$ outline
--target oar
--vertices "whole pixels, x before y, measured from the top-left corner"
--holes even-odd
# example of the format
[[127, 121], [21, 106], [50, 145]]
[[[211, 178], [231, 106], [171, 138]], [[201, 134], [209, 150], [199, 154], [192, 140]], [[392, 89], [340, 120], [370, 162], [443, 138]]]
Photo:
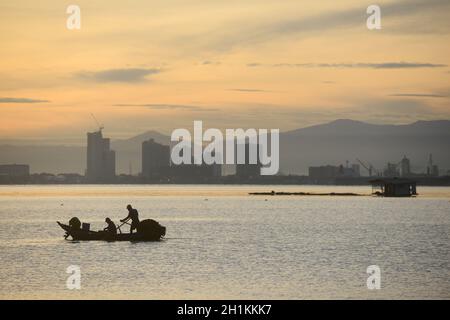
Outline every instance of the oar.
[[130, 224], [126, 221], [124, 222], [120, 225], [117, 227], [117, 228], [122, 235], [122, 232], [120, 228], [122, 226], [125, 224], [132, 225]]

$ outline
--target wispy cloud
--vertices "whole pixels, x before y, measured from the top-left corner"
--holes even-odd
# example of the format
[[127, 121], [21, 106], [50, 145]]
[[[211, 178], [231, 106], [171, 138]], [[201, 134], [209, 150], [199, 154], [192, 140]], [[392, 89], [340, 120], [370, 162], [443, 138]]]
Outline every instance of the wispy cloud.
[[429, 98], [443, 98], [447, 97], [446, 95], [436, 94], [432, 94], [414, 93], [399, 93], [395, 94], [391, 94], [390, 96], [397, 97], [409, 97], [418, 98], [422, 97]]
[[118, 82], [133, 83], [146, 81], [148, 76], [160, 73], [162, 69], [154, 68], [127, 68], [123, 69], [113, 69], [91, 72], [80, 72], [75, 75], [78, 79], [87, 80], [98, 82]]
[[49, 100], [45, 100], [26, 98], [16, 98], [4, 97], [0, 97], [0, 103], [26, 103], [30, 104], [35, 103], [45, 103], [50, 102]]
[[253, 93], [261, 93], [272, 92], [274, 91], [259, 89], [241, 88], [231, 88], [233, 89], [228, 89], [228, 91], [242, 92]]
[[248, 67], [270, 67], [293, 68], [353, 68], [386, 69], [404, 69], [427, 68], [436, 68], [447, 67], [447, 64], [426, 63], [408, 62], [384, 62], [382, 63], [280, 63], [272, 64], [250, 63], [247, 64]]
[[208, 60], [204, 61], [200, 64], [203, 65], [219, 65], [222, 63], [219, 61], [213, 61]]
[[145, 107], [150, 109], [159, 110], [178, 110], [199, 111], [203, 111], [207, 112], [211, 111], [215, 111], [218, 109], [191, 105], [175, 104], [116, 104], [113, 106], [120, 107]]
[[[277, 38], [295, 35], [297, 37], [310, 37], [330, 31], [355, 28], [364, 28], [367, 16], [364, 5], [344, 10], [337, 10], [299, 18], [294, 16], [288, 17], [284, 15], [282, 19], [278, 19], [261, 20], [255, 23], [247, 21], [236, 21], [235, 24], [240, 28], [229, 27], [225, 32], [223, 27], [217, 30], [210, 31], [202, 35], [195, 35], [195, 39], [207, 38], [207, 45], [221, 51], [244, 45], [252, 45], [273, 40]], [[447, 0], [406, 0], [382, 4], [383, 21], [386, 23], [395, 22], [393, 23], [407, 24], [412, 19], [399, 19], [404, 17], [409, 18], [413, 15], [419, 15], [424, 19], [425, 15], [428, 19], [422, 24], [428, 24], [427, 28], [428, 32], [441, 32], [443, 27], [445, 32], [449, 32], [449, 28], [445, 22], [446, 17], [442, 16], [436, 17], [436, 12], [443, 12], [450, 10], [450, 2]], [[413, 33], [417, 32], [418, 26], [414, 28], [410, 29], [408, 33]], [[219, 34], [211, 40], [210, 36], [215, 33]], [[435, 21], [438, 17], [440, 21]], [[401, 28], [397, 24], [396, 28]], [[406, 28], [402, 28], [404, 33]], [[243, 24], [247, 27], [242, 28]]]

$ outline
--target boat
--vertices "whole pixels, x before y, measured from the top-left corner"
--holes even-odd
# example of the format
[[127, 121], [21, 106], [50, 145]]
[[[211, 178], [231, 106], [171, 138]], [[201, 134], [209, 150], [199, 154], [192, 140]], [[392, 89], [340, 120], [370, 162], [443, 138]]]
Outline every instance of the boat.
[[154, 220], [148, 219], [140, 222], [137, 229], [137, 232], [133, 233], [122, 233], [119, 226], [117, 235], [106, 231], [95, 231], [89, 230], [89, 224], [83, 224], [83, 229], [78, 225], [65, 224], [58, 221], [56, 222], [62, 229], [66, 231], [65, 239], [70, 237], [75, 241], [160, 241], [166, 235], [166, 228]]

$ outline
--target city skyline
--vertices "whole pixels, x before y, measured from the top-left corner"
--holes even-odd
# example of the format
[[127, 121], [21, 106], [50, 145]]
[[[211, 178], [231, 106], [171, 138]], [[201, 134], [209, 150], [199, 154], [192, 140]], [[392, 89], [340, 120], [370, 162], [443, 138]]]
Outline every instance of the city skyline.
[[[245, 159], [245, 163], [239, 164], [232, 170], [230, 166], [218, 164], [194, 163], [192, 152], [194, 146], [190, 144], [181, 153], [186, 152], [190, 153], [191, 162], [178, 164], [173, 162], [172, 156], [175, 151], [176, 141], [163, 135], [141, 135], [129, 140], [120, 141], [119, 145], [114, 145], [120, 150], [118, 154], [122, 158], [125, 149], [141, 157], [140, 162], [141, 168], [137, 172], [132, 170], [132, 161], [129, 162], [129, 172], [116, 171], [116, 151], [111, 148], [110, 138], [103, 136], [103, 127], [99, 127], [97, 131], [87, 133], [87, 140], [81, 149], [77, 151], [79, 155], [86, 154], [86, 160], [84, 169], [84, 180], [79, 173], [68, 171], [56, 171], [58, 178], [51, 178], [49, 172], [35, 171], [33, 173], [45, 174], [38, 181], [46, 181], [47, 174], [49, 181], [62, 182], [67, 178], [73, 182], [103, 183], [126, 182], [115, 179], [119, 176], [133, 175], [143, 178], [139, 182], [161, 182], [166, 183], [194, 181], [198, 178], [203, 177], [202, 182], [220, 182], [219, 177], [233, 175], [237, 178], [231, 182], [247, 181], [261, 176], [259, 170], [261, 166], [260, 159], [254, 159], [257, 164], [248, 163], [250, 150], [249, 146], [250, 138], [242, 150], [244, 154], [241, 160]], [[433, 154], [429, 152], [427, 161], [425, 166], [412, 162], [405, 151], [400, 161], [392, 156], [383, 157], [383, 167], [373, 166], [371, 157], [362, 161], [357, 157], [353, 160], [349, 157], [342, 158], [336, 162], [327, 157], [312, 162], [301, 164], [308, 166], [309, 183], [328, 183], [337, 179], [351, 178], [345, 183], [351, 183], [353, 178], [366, 177], [399, 177], [414, 178], [435, 177], [449, 175], [450, 171], [446, 167], [440, 168], [438, 163], [444, 163], [441, 154], [437, 164], [433, 159]], [[377, 139], [372, 139], [377, 136], [384, 142], [386, 134], [392, 140], [401, 137], [405, 142], [418, 137], [431, 135], [430, 142], [442, 140], [447, 145], [449, 140], [445, 137], [450, 133], [450, 121], [442, 122], [417, 122], [408, 126], [377, 126], [349, 120], [338, 120], [319, 126], [284, 133], [284, 140], [289, 139], [289, 134], [302, 139], [316, 135], [320, 143], [327, 142], [323, 135], [330, 136], [330, 131], [344, 140], [348, 140], [350, 136], [359, 137], [361, 132], [367, 131], [370, 138], [365, 143], [376, 143]], [[22, 157], [8, 163], [0, 158], [0, 171], [11, 177], [23, 177], [25, 169], [30, 176], [30, 164], [31, 158]], [[305, 175], [297, 172], [279, 172], [279, 176], [291, 175], [300, 177]], [[234, 148], [239, 149], [239, 140], [234, 139]], [[318, 148], [314, 142], [315, 152], [319, 154], [324, 151]], [[206, 142], [200, 150], [205, 150], [209, 147]], [[59, 164], [52, 162], [53, 169]], [[255, 145], [253, 152], [259, 149]], [[285, 146], [284, 151], [291, 149]], [[285, 159], [287, 154], [281, 154]], [[46, 159], [50, 156], [46, 152]], [[239, 158], [235, 153], [234, 157]], [[359, 183], [359, 180], [352, 181]]]
[[[448, 146], [450, 130], [450, 121], [429, 121], [415, 122], [408, 125], [376, 125], [350, 120], [337, 120], [328, 123], [280, 133], [280, 171], [284, 174], [306, 174], [311, 166], [337, 165], [344, 164], [348, 161], [355, 163], [365, 162], [366, 166], [373, 165], [379, 172], [383, 172], [387, 163], [397, 164], [405, 155], [412, 160], [409, 170], [424, 174], [429, 166], [429, 155], [434, 154], [433, 162], [439, 166], [442, 174], [448, 172], [450, 155]], [[0, 143], [0, 164], [25, 163], [30, 164], [32, 173], [46, 172], [51, 173], [85, 173], [86, 145], [86, 133], [82, 133], [83, 141], [80, 145], [56, 145], [36, 144], [36, 140], [15, 145], [11, 142]], [[109, 144], [109, 135], [107, 131], [107, 145], [111, 144], [111, 149], [116, 151], [117, 174], [140, 173], [143, 153], [141, 153], [142, 143], [153, 139], [157, 143], [168, 146], [176, 144], [170, 141], [170, 137], [154, 131], [148, 131], [142, 134], [123, 140], [113, 140]], [[92, 131], [96, 134], [103, 127]], [[49, 157], [56, 160], [48, 162]], [[102, 162], [101, 166], [106, 165]]]
[[348, 118], [375, 123], [402, 124], [422, 120], [450, 119], [448, 80], [450, 76], [450, 27], [446, 14], [450, 6], [447, 0], [420, 1], [416, 0], [380, 1], [382, 30], [368, 30], [366, 26], [366, 7], [371, 4], [354, 0], [313, 2], [258, 0], [236, 2], [173, 1], [169, 4], [157, 1], [134, 2], [127, 4], [117, 1], [77, 2], [81, 10], [81, 30], [66, 29], [66, 4], [48, 0], [37, 3], [22, 1], [1, 5], [0, 24], [3, 46], [0, 55], [2, 81], [0, 85], [0, 139], [48, 139], [56, 134], [63, 141], [77, 140], [78, 132], [91, 131], [94, 126], [90, 115], [91, 111], [105, 124], [112, 140], [135, 135], [152, 128], [167, 135], [175, 128], [188, 126], [194, 120], [202, 120], [210, 126], [221, 129], [229, 127], [277, 128], [286, 131], [341, 118]]

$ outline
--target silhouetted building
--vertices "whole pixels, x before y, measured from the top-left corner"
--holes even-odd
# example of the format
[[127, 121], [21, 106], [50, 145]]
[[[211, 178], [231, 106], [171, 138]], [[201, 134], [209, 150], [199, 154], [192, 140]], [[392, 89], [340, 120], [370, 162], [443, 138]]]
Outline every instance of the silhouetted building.
[[14, 177], [20, 177], [29, 176], [30, 172], [30, 170], [29, 165], [13, 164], [3, 164], [5, 165], [0, 165], [0, 175]]
[[19, 184], [28, 183], [30, 176], [30, 170], [28, 165], [10, 164], [0, 165], [0, 184]]
[[103, 138], [101, 130], [91, 133], [87, 133], [87, 164], [86, 177], [88, 182], [95, 183], [105, 183], [114, 181], [115, 177], [115, 151], [110, 150], [110, 138]]
[[383, 176], [386, 177], [398, 177], [400, 174], [397, 168], [397, 164], [389, 163], [387, 163], [386, 167], [383, 173]]
[[154, 139], [151, 139], [142, 143], [142, 176], [146, 178], [156, 177], [160, 177], [168, 174], [168, 169], [170, 165], [170, 146], [160, 144], [154, 141]]
[[309, 167], [309, 177], [314, 180], [318, 180], [331, 179], [338, 177], [339, 175], [340, 168], [337, 166], [327, 165], [325, 166]]
[[336, 178], [345, 177], [349, 178], [350, 177], [360, 177], [360, 166], [353, 163], [351, 167], [344, 167], [343, 165], [337, 166], [330, 165], [313, 167], [309, 167], [309, 176], [313, 181], [328, 180]]
[[176, 165], [172, 163], [169, 170], [169, 177], [172, 182], [184, 182], [193, 183], [197, 182], [199, 183], [209, 181], [215, 181], [214, 179], [221, 176], [221, 164], [212, 164], [210, 165], [203, 163], [199, 165], [194, 163], [194, 159], [195, 158], [191, 157], [191, 164], [184, 164]]
[[186, 164], [174, 165], [172, 164], [169, 171], [170, 172], [169, 177], [171, 181], [176, 182], [186, 182], [193, 183], [197, 182], [199, 183], [209, 181], [213, 178], [218, 177], [214, 165], [200, 164], [202, 165], [190, 164]]
[[[256, 177], [260, 176], [260, 171], [262, 166], [259, 160], [259, 145], [255, 144], [245, 143], [244, 150], [244, 164], [240, 164], [236, 161], [236, 176], [243, 178], [249, 178]], [[256, 158], [256, 163], [250, 163], [250, 152], [255, 152]], [[242, 145], [236, 144], [236, 154], [235, 152], [236, 159], [240, 148], [242, 148]]]
[[222, 165], [220, 164], [213, 164], [208, 166], [212, 167], [211, 168], [211, 172], [213, 177], [221, 177], [222, 175]]
[[337, 179], [340, 179], [340, 181], [345, 181], [345, 179], [349, 179], [356, 178], [360, 177], [360, 166], [357, 164], [352, 164], [350, 168], [347, 163], [346, 167], [342, 165], [338, 166], [329, 165], [309, 167], [309, 182], [316, 184], [332, 184], [337, 183]]
[[360, 169], [360, 165], [358, 164], [352, 164], [351, 171], [352, 169], [352, 176], [355, 177], [359, 177], [361, 176]]
[[56, 181], [54, 182], [65, 184], [79, 184], [84, 182], [85, 181], [84, 179], [85, 177], [79, 174], [75, 173], [63, 173], [56, 175], [54, 179]]
[[436, 165], [432, 165], [431, 168], [430, 173], [429, 175], [433, 177], [438, 177], [439, 175], [439, 167]]
[[[222, 165], [220, 164], [215, 163], [209, 165], [203, 164], [208, 167], [209, 167], [207, 170], [209, 174], [213, 177], [221, 177], [222, 175]], [[212, 157], [213, 157], [217, 154], [214, 152], [216, 151], [212, 152]], [[222, 155], [219, 154], [219, 158], [222, 158]]]
[[360, 176], [360, 169], [359, 165], [355, 164], [354, 164], [350, 167], [348, 167], [348, 164], [345, 168], [342, 164], [338, 168], [338, 172], [337, 177], [343, 177], [347, 178], [358, 177]]
[[410, 160], [404, 156], [404, 157], [401, 161], [401, 176], [403, 177], [407, 177], [411, 175], [411, 171]]
[[433, 164], [433, 158], [431, 153], [429, 156], [429, 160], [427, 168], [427, 175], [430, 176], [435, 177], [439, 176], [439, 170], [438, 166]]

